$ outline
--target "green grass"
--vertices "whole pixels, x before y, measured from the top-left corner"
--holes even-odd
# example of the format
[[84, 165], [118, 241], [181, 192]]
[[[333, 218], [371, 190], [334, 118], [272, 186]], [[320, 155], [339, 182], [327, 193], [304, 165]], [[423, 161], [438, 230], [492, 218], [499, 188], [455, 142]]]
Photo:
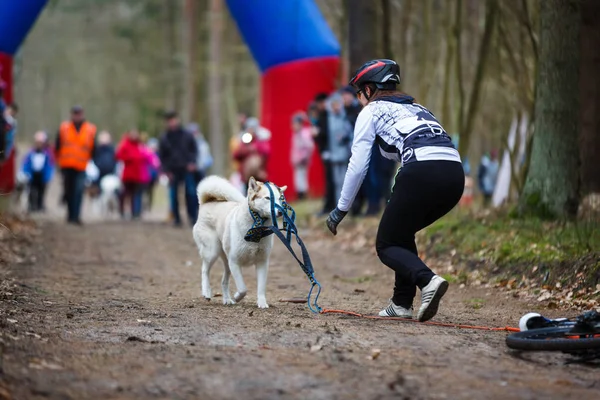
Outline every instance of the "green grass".
[[600, 251], [600, 225], [593, 222], [549, 222], [534, 218], [519, 219], [504, 215], [477, 217], [455, 212], [438, 221], [424, 231], [421, 237], [431, 254], [438, 255], [455, 250], [462, 257], [484, 258], [500, 265], [522, 262], [537, 262], [541, 263], [565, 261], [584, 256], [594, 251]]
[[485, 302], [485, 300], [480, 298], [471, 298], [473, 299], [466, 300], [465, 303], [468, 307], [469, 306], [474, 309], [480, 309], [484, 306]]
[[[442, 257], [454, 254], [459, 266], [470, 268], [490, 267], [496, 270], [495, 274], [505, 277], [518, 278], [524, 275], [537, 280], [544, 284], [560, 283], [564, 285], [574, 283], [593, 287], [600, 282], [600, 224], [592, 221], [578, 222], [572, 221], [552, 222], [532, 217], [524, 218], [517, 218], [505, 213], [489, 214], [485, 216], [470, 215], [458, 210], [436, 222], [418, 235], [419, 248], [425, 251], [429, 257]], [[461, 283], [462, 277], [448, 274], [447, 280]]]

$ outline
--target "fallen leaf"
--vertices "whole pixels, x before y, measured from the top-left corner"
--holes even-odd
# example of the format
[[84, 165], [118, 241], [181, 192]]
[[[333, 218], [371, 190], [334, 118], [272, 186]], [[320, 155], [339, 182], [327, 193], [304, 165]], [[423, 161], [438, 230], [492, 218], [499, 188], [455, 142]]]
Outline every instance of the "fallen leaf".
[[299, 304], [306, 303], [308, 299], [304, 298], [283, 298], [278, 300], [280, 301], [279, 302], [297, 303]]
[[12, 323], [14, 324], [18, 322], [19, 321], [12, 319], [8, 319], [7, 317], [7, 322]]
[[150, 324], [151, 324], [151, 321], [149, 320], [141, 319], [137, 319], [137, 322], [145, 325]]
[[381, 350], [379, 349], [373, 349], [371, 353], [370, 359], [373, 360], [377, 359], [379, 356], [381, 352]]
[[549, 299], [553, 296], [548, 292], [545, 292], [537, 298], [537, 301], [542, 302], [540, 301], [544, 301]]
[[323, 346], [321, 345], [313, 345], [312, 347], [311, 345], [310, 352], [317, 352], [321, 350]]
[[59, 365], [54, 363], [48, 362], [45, 360], [41, 360], [33, 359], [29, 364], [29, 368], [36, 369], [62, 370], [64, 368], [63, 367]]

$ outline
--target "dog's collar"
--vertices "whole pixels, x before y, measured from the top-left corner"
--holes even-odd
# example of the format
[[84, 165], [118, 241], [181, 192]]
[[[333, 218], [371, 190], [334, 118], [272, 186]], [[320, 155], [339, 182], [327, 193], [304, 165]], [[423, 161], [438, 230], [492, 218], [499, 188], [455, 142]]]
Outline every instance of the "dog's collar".
[[253, 224], [251, 228], [247, 232], [244, 238], [246, 241], [256, 243], [260, 242], [262, 239], [274, 233], [273, 232], [270, 227], [264, 226], [265, 222], [269, 219], [259, 215], [255, 210], [252, 210], [249, 206], [249, 212], [253, 220]]

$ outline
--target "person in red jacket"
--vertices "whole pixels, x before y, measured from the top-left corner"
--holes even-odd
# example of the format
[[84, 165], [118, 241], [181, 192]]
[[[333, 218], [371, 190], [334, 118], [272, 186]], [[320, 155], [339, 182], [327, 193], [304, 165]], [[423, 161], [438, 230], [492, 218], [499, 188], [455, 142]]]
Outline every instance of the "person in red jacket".
[[119, 146], [116, 155], [117, 160], [123, 162], [123, 170], [122, 175], [123, 189], [120, 200], [120, 212], [122, 217], [124, 217], [124, 206], [126, 199], [130, 199], [131, 203], [131, 215], [134, 220], [140, 217], [142, 206], [142, 191], [146, 178], [149, 162], [147, 153], [144, 149], [144, 146], [140, 139], [140, 134], [136, 129], [132, 129], [124, 135], [123, 139]]
[[233, 153], [233, 159], [239, 163], [239, 170], [245, 190], [247, 190], [247, 183], [252, 176], [256, 179], [263, 182], [267, 180], [266, 165], [271, 152], [271, 148], [269, 139], [270, 135], [261, 134], [260, 127], [256, 118], [250, 118], [246, 125], [246, 132], [242, 134], [239, 142]]

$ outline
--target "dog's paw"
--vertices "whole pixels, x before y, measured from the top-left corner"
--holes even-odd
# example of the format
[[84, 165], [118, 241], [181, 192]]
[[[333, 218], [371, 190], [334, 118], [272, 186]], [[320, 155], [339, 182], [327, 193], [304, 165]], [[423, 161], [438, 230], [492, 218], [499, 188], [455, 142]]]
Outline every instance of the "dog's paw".
[[202, 291], [202, 295], [205, 299], [210, 300], [212, 297], [212, 291], [210, 287], [208, 286], [203, 285]]
[[235, 302], [239, 302], [246, 296], [246, 292], [245, 291], [243, 292], [237, 292], [234, 294], [234, 298]]
[[258, 299], [258, 300], [257, 304], [259, 308], [264, 309], [269, 308], [269, 304], [268, 306], [266, 299]]
[[233, 305], [237, 303], [232, 299], [230, 298], [225, 298], [224, 296], [223, 300], [223, 304], [226, 305]]

